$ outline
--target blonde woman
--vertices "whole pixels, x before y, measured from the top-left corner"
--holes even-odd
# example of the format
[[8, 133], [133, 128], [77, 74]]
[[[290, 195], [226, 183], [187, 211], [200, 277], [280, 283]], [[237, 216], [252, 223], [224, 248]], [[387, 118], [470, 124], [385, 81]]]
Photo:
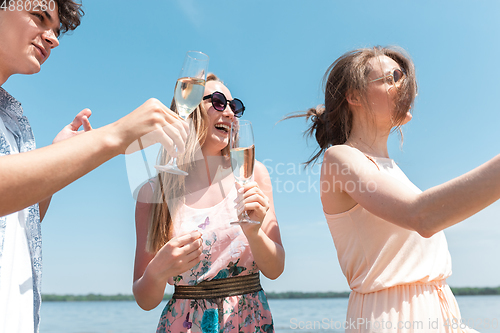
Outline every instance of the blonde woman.
[[[203, 101], [191, 116], [193, 126], [186, 145], [186, 153], [178, 157], [178, 164], [188, 172], [189, 176], [180, 176], [164, 173], [141, 189], [136, 209], [137, 246], [135, 263], [133, 291], [138, 305], [147, 310], [155, 308], [162, 300], [167, 283], [175, 285], [175, 292], [163, 312], [156, 332], [254, 332], [274, 332], [273, 323], [268, 303], [259, 281], [259, 270], [268, 278], [276, 279], [284, 270], [284, 251], [274, 210], [269, 174], [263, 164], [256, 162], [254, 181], [241, 188], [236, 188], [230, 165], [228, 146], [231, 123], [243, 114], [244, 106], [240, 99], [232, 99], [229, 89], [211, 73], [207, 79]], [[230, 225], [243, 211], [247, 211], [251, 219], [261, 224]], [[163, 154], [163, 163], [168, 158]]]

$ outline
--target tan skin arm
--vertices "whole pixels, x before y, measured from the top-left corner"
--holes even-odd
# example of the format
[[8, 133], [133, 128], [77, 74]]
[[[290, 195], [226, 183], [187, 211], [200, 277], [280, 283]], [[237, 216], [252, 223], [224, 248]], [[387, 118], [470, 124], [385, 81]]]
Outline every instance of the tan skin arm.
[[268, 171], [262, 163], [256, 161], [254, 172], [254, 181], [245, 185], [244, 202], [239, 206], [244, 208], [251, 219], [261, 222], [261, 224], [243, 224], [241, 227], [247, 238], [255, 261], [261, 272], [269, 279], [275, 279], [279, 277], [284, 270], [285, 260], [285, 252], [281, 240], [279, 228], [275, 213], [274, 206], [271, 180]]
[[[195, 231], [172, 239], [159, 251], [155, 254], [145, 252], [146, 244], [149, 214], [151, 209], [150, 199], [152, 195], [152, 187], [147, 183], [140, 191], [136, 209], [136, 220], [137, 242], [135, 262], [133, 292], [139, 306], [145, 310], [150, 310], [154, 308], [162, 301], [165, 288], [169, 278], [180, 274], [191, 268], [201, 260], [202, 246], [201, 233]], [[272, 279], [276, 278], [284, 271], [284, 250], [282, 245], [278, 226], [274, 212], [271, 184], [267, 169], [258, 161], [255, 170], [255, 182], [246, 185], [244, 195], [244, 206], [252, 219], [262, 221], [262, 225], [250, 225], [242, 227], [248, 239], [256, 263], [265, 276]]]
[[153, 192], [150, 184], [146, 184], [139, 192], [138, 199], [136, 206], [136, 231], [137, 241], [134, 268], [133, 287], [133, 291], [137, 304], [143, 309], [148, 311], [155, 308], [162, 300], [168, 279], [184, 272], [195, 266], [201, 260], [202, 248], [201, 232], [196, 231], [175, 237], [168, 242], [156, 253], [150, 253], [146, 251], [149, 216], [152, 206], [149, 202], [152, 197]]
[[18, 211], [41, 201], [46, 200], [53, 194], [115, 156], [124, 153], [132, 143], [143, 136], [148, 135], [150, 139], [142, 142], [144, 148], [156, 142], [161, 142], [165, 148], [175, 154], [174, 142], [183, 151], [189, 125], [157, 100], [151, 99], [129, 114], [114, 123], [73, 137], [46, 147], [23, 153], [0, 157], [0, 217]]
[[343, 212], [358, 204], [372, 213], [390, 222], [407, 229], [416, 231], [424, 237], [430, 237], [436, 233], [462, 221], [488, 206], [500, 198], [500, 155], [467, 173], [449, 181], [420, 193], [416, 193], [392, 177], [378, 170], [374, 164], [360, 152], [345, 146], [335, 146], [330, 148], [325, 152], [321, 178], [322, 188], [330, 190], [322, 193], [322, 201], [325, 212], [332, 214]]

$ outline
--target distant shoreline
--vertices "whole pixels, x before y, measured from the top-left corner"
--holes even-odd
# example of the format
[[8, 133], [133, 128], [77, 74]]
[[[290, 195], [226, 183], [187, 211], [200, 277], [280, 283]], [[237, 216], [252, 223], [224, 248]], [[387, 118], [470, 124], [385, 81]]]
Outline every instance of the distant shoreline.
[[[67, 295], [47, 294], [43, 294], [41, 299], [45, 302], [69, 302], [92, 301], [134, 301], [135, 299], [133, 295], [125, 295], [121, 294], [113, 295], [91, 294], [85, 295]], [[310, 299], [333, 298], [348, 298], [350, 293], [351, 292], [344, 292], [267, 292], [266, 294], [268, 299]], [[457, 288], [451, 287], [452, 290], [455, 296], [473, 296], [496, 295], [500, 295], [500, 287], [492, 288], [493, 287], [477, 288], [473, 288], [467, 287]], [[171, 295], [165, 295], [164, 300], [170, 299]]]

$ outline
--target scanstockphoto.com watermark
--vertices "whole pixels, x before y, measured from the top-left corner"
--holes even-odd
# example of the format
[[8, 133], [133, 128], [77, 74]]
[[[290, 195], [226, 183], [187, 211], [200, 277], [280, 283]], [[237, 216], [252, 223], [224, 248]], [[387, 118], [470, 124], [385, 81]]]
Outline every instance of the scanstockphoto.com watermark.
[[[349, 193], [355, 191], [372, 193], [377, 190], [377, 186], [376, 182], [372, 180], [369, 173], [378, 170], [374, 168], [368, 170], [359, 165], [343, 163], [315, 164], [305, 169], [303, 164], [299, 162], [277, 161], [268, 158], [260, 160], [269, 173], [270, 184], [261, 184], [261, 186], [271, 185], [274, 194], [289, 194], [293, 193], [304, 194], [318, 194], [342, 190]], [[159, 144], [150, 146], [142, 150], [137, 140], [130, 147], [130, 152], [125, 155], [127, 173], [130, 187], [134, 199], [136, 199], [139, 191], [145, 184], [155, 177], [157, 170], [153, 167], [158, 164]], [[321, 181], [321, 174], [327, 175], [356, 176], [351, 178], [357, 180], [346, 180], [344, 176], [344, 182], [330, 177], [322, 177], [326, 180]], [[152, 140], [146, 136], [140, 140], [144, 143]]]
[[384, 332], [384, 331], [411, 330], [414, 332], [427, 332], [430, 330], [437, 330], [444, 327], [447, 330], [454, 331], [460, 328], [461, 329], [471, 328], [476, 330], [495, 329], [499, 328], [499, 322], [498, 318], [483, 318], [467, 319], [463, 318], [459, 320], [457, 318], [442, 320], [438, 318], [434, 319], [429, 318], [427, 321], [418, 320], [410, 321], [397, 321], [397, 322], [378, 320], [370, 320], [363, 318], [349, 319], [345, 321], [341, 321], [325, 318], [320, 321], [305, 321], [295, 318], [291, 318], [289, 328], [293, 330], [309, 330], [313, 329], [318, 330], [352, 330], [357, 331], [372, 330]]
[[335, 174], [345, 176], [362, 174], [367, 175], [370, 171], [362, 169], [358, 166], [345, 163], [340, 164], [336, 163], [331, 163], [322, 167], [318, 163], [312, 166], [304, 169], [303, 164], [290, 162], [286, 163], [282, 162], [275, 162], [271, 159], [265, 159], [262, 162], [269, 173], [274, 193], [315, 193], [336, 191], [341, 188], [345, 191], [350, 192], [358, 191], [362, 193], [366, 192], [371, 193], [375, 192], [377, 188], [376, 182], [372, 180], [364, 181], [359, 178], [355, 181], [350, 179], [345, 182], [338, 180], [331, 180], [320, 181], [321, 173], [329, 175]]
[[[335, 191], [339, 191], [341, 187], [343, 191], [352, 192], [356, 191], [372, 193], [377, 190], [377, 185], [375, 181], [371, 180], [367, 171], [358, 165], [329, 163], [329, 165], [314, 164], [313, 166], [305, 168], [303, 164], [299, 162], [276, 161], [272, 159], [263, 159], [262, 163], [269, 173], [271, 184], [260, 184], [263, 185], [271, 185], [274, 194], [317, 194]], [[155, 176], [157, 172], [154, 167], [158, 162], [158, 145], [152, 146], [140, 151], [139, 145], [136, 141], [130, 150], [135, 152], [125, 156], [127, 173], [130, 187], [134, 199], [137, 199], [137, 195], [140, 189]], [[343, 183], [330, 177], [325, 177], [325, 181], [320, 181], [322, 172], [325, 174], [333, 174], [345, 176], [354, 175], [365, 175], [366, 181], [362, 181], [360, 177], [352, 177], [358, 180], [348, 180]]]

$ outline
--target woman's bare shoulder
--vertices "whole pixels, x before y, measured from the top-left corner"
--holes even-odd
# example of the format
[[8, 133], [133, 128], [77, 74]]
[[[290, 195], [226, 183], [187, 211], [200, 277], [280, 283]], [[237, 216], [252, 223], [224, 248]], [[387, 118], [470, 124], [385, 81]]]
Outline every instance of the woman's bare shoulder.
[[[357, 149], [347, 145], [337, 145], [329, 148], [325, 151], [323, 161], [323, 169], [328, 166], [331, 166], [326, 170], [341, 170], [341, 168], [350, 167], [356, 166], [358, 170], [365, 167], [371, 169], [376, 166], [370, 161], [364, 153]], [[336, 166], [336, 168], [332, 168], [332, 166]]]
[[158, 182], [158, 178], [155, 177], [150, 179], [145, 183], [142, 185], [137, 195], [137, 202], [140, 203], [153, 203], [154, 199], [154, 190], [156, 187]]
[[355, 148], [348, 145], [335, 145], [330, 147], [325, 151], [324, 156], [324, 160], [347, 161], [358, 158], [362, 158], [364, 155], [362, 152]]
[[269, 173], [265, 165], [261, 162], [257, 160], [255, 160], [254, 173], [264, 176], [266, 175], [269, 176]]

